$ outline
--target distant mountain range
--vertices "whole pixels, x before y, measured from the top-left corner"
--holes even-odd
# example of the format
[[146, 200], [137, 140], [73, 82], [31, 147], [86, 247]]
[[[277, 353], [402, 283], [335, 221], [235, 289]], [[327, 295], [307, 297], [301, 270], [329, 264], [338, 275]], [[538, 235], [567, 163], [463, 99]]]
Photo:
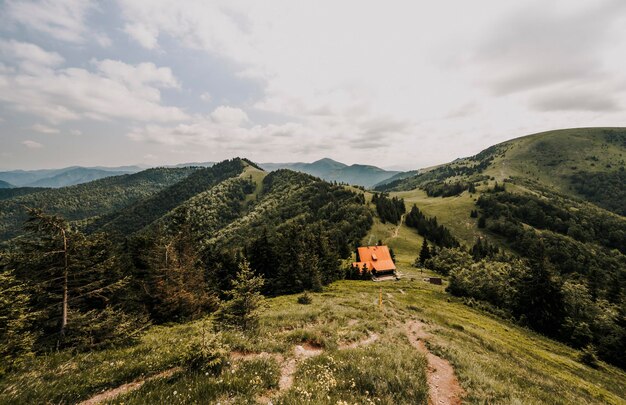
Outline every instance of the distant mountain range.
[[[304, 163], [300, 162], [292, 163], [263, 163], [259, 164], [264, 170], [271, 171], [282, 169], [288, 169], [309, 174], [323, 179], [327, 181], [334, 181], [367, 187], [372, 187], [383, 183], [392, 178], [396, 180], [403, 177], [403, 172], [397, 171], [389, 171], [374, 166], [357, 164], [349, 165], [327, 158], [310, 163]], [[407, 176], [415, 175], [417, 172], [410, 172]]]
[[[147, 168], [147, 166], [139, 165], [132, 166], [110, 167], [83, 167], [75, 166], [59, 169], [25, 170], [16, 170], [0, 172], [0, 188], [23, 187], [38, 187], [57, 188], [80, 184], [112, 176], [136, 173]], [[311, 163], [296, 162], [292, 163], [264, 163], [259, 165], [265, 170], [272, 171], [280, 169], [288, 169], [312, 175], [326, 180], [363, 186], [368, 188], [381, 185], [391, 181], [397, 180], [415, 175], [416, 171], [405, 172], [385, 170], [374, 166], [357, 164], [348, 165], [328, 158], [324, 158]], [[212, 167], [215, 162], [190, 162], [161, 167], [176, 168], [193, 166], [202, 167]]]
[[12, 188], [13, 186], [9, 183], [5, 181], [0, 180], [0, 189], [8, 188]]
[[9, 184], [14, 187], [51, 187], [56, 188], [85, 183], [107, 177], [138, 172], [145, 169], [139, 166], [126, 166], [110, 168], [104, 167], [83, 167], [73, 166], [68, 168], [56, 169], [30, 170], [16, 170], [0, 172], [0, 180]]

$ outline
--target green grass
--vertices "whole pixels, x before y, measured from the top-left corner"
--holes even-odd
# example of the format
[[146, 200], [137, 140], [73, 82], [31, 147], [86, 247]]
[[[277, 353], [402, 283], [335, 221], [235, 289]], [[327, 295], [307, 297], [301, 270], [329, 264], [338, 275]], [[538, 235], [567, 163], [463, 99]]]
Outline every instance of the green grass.
[[263, 179], [267, 176], [267, 172], [258, 169], [252, 166], [247, 166], [240, 175], [239, 177], [244, 178], [250, 178], [255, 183], [256, 187], [254, 192], [246, 196], [243, 204], [247, 204], [256, 199], [261, 192], [263, 188]]
[[[402, 225], [395, 237], [396, 225], [376, 222], [365, 239], [381, 239], [396, 250], [398, 270], [406, 276], [398, 282], [338, 281], [319, 293], [309, 293], [313, 301], [308, 305], [297, 304], [298, 294], [269, 299], [261, 321], [261, 332], [255, 338], [236, 333], [224, 333], [223, 340], [231, 350], [243, 353], [273, 353], [268, 357], [235, 361], [216, 376], [183, 371], [166, 378], [149, 381], [138, 390], [116, 398], [113, 403], [250, 403], [271, 397], [274, 404], [337, 403], [427, 404], [426, 359], [411, 347], [405, 335], [405, 323], [412, 318], [426, 323], [431, 337], [427, 343], [430, 350], [451, 362], [466, 393], [465, 402], [480, 404], [624, 404], [626, 396], [626, 372], [603, 363], [595, 370], [579, 362], [580, 352], [472, 307], [445, 293], [444, 287], [421, 282], [422, 277], [432, 273], [411, 267], [422, 240], [415, 230]], [[202, 333], [210, 319], [181, 325], [151, 327], [134, 346], [78, 355], [62, 352], [38, 357], [0, 381], [0, 404], [75, 403], [105, 390], [178, 366], [189, 342]], [[277, 390], [280, 363], [276, 356], [289, 359], [295, 346], [306, 343], [322, 348], [322, 354], [299, 362], [291, 389], [281, 392]], [[419, 206], [428, 214], [436, 213], [441, 222], [452, 217], [436, 202]], [[343, 349], [347, 344], [365, 339], [373, 333], [379, 334], [379, 339], [370, 345], [352, 349]], [[414, 201], [428, 200], [420, 191], [404, 193], [408, 206]], [[466, 209], [469, 198], [462, 196], [451, 209], [458, 215]], [[382, 288], [383, 308], [378, 309], [378, 299]]]
[[[296, 294], [270, 299], [262, 320], [262, 333], [254, 338], [228, 333], [224, 340], [235, 350], [246, 352], [273, 352], [289, 356], [295, 344], [307, 342], [324, 347], [323, 355], [300, 362], [292, 388], [277, 395], [274, 403], [301, 404], [304, 392], [310, 393], [310, 403], [335, 403], [341, 400], [363, 403], [368, 399], [378, 403], [426, 403], [425, 358], [411, 348], [404, 334], [404, 323], [411, 318], [426, 322], [432, 337], [427, 344], [433, 352], [451, 361], [467, 394], [467, 403], [546, 403], [550, 404], [621, 403], [626, 395], [626, 373], [603, 363], [597, 370], [578, 362], [578, 351], [467, 306], [446, 294], [442, 287], [422, 282], [419, 271], [401, 264], [399, 269], [408, 276], [398, 282], [376, 283], [361, 281], [342, 281], [334, 283], [321, 293], [311, 293], [313, 300], [310, 305], [298, 305]], [[57, 353], [35, 359], [21, 371], [10, 375], [0, 383], [0, 403], [73, 403], [106, 389], [177, 365], [186, 342], [201, 333], [203, 321], [188, 324], [153, 328], [133, 347], [72, 356], [68, 353]], [[137, 391], [116, 399], [116, 403], [195, 403], [228, 400], [238, 403], [252, 403], [261, 396], [275, 394], [278, 376], [275, 361], [269, 358], [228, 366], [220, 376], [210, 376], [183, 371], [165, 379], [150, 381]], [[380, 339], [368, 346], [340, 351], [342, 345], [366, 338], [371, 333], [379, 333]], [[383, 293], [383, 307], [380, 311], [377, 304], [380, 287]]]
[[391, 195], [404, 199], [408, 211], [415, 203], [427, 216], [436, 217], [439, 223], [450, 229], [453, 235], [466, 245], [471, 247], [475, 242], [477, 237], [483, 235], [477, 227], [477, 219], [469, 217], [471, 210], [476, 209], [475, 201], [478, 197], [478, 194], [471, 195], [466, 191], [459, 196], [442, 198], [438, 197], [434, 198], [428, 197], [424, 191], [419, 189], [391, 193]]
[[[573, 196], [577, 196], [570, 188], [569, 176], [577, 171], [598, 172], [616, 169], [625, 165], [626, 151], [623, 145], [608, 142], [603, 135], [604, 131], [612, 131], [612, 128], [577, 128], [544, 132], [515, 139], [504, 143], [507, 148], [505, 155], [497, 157], [494, 161], [493, 166], [484, 173], [502, 180], [508, 177], [514, 177], [536, 181], [542, 184], [552, 186], [556, 191]], [[611, 169], [607, 169], [607, 165], [611, 165]]]

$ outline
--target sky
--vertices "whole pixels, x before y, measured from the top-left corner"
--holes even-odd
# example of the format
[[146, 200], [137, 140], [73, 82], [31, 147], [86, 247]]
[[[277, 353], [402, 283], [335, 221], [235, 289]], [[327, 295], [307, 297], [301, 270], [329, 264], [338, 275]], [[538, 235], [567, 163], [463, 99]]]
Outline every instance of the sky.
[[359, 163], [404, 170], [430, 166], [477, 153], [490, 145], [520, 136], [551, 129], [598, 126], [626, 126], [626, 0], [552, 0], [515, 2], [494, 0], [387, 1], [211, 0], [0, 0], [0, 169], [28, 169], [85, 166], [153, 165], [213, 161], [239, 156], [259, 162], [308, 162], [327, 157], [350, 164]]

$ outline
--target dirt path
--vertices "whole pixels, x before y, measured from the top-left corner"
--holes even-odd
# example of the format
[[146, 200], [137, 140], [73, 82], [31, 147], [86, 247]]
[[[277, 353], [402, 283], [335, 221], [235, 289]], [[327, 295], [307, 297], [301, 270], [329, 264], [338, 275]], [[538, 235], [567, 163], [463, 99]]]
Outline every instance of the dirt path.
[[175, 367], [141, 380], [137, 380], [103, 392], [94, 396], [78, 404], [81, 405], [92, 405], [99, 404], [112, 399], [116, 397], [138, 389], [144, 384], [149, 381], [169, 377], [181, 370], [179, 367]]
[[284, 361], [281, 367], [281, 376], [279, 380], [279, 391], [288, 390], [293, 384], [293, 376], [296, 370], [297, 364], [301, 359], [317, 356], [323, 352], [323, 348], [305, 343], [306, 344], [294, 346], [294, 357], [290, 358], [285, 362]]
[[402, 215], [400, 219], [399, 223], [395, 230], [393, 236], [392, 234], [392, 238], [396, 238], [398, 236], [400, 228], [404, 220], [406, 214], [402, 214]]
[[[297, 364], [304, 359], [316, 356], [324, 353], [321, 347], [308, 343], [294, 346], [293, 356], [286, 358], [281, 354], [264, 352], [258, 353], [250, 353], [234, 351], [230, 355], [231, 361], [235, 362], [250, 360], [260, 358], [273, 358], [280, 364], [281, 374], [279, 381], [278, 392], [287, 390], [293, 385], [294, 377], [297, 368]], [[144, 379], [134, 381], [106, 391], [96, 395], [89, 399], [80, 403], [79, 405], [94, 405], [99, 404], [140, 388], [147, 382], [157, 379], [168, 377], [180, 371], [180, 367], [175, 367]], [[339, 346], [340, 350], [357, 348], [358, 347], [371, 344], [377, 341], [380, 336], [375, 333], [370, 333], [368, 337], [360, 341], [354, 342]], [[273, 396], [271, 391], [256, 399], [261, 403], [270, 403]]]
[[454, 372], [454, 369], [448, 361], [430, 353], [424, 342], [429, 336], [424, 329], [425, 325], [421, 322], [417, 321], [409, 321], [406, 325], [406, 333], [410, 342], [415, 348], [426, 356], [428, 363], [428, 373], [427, 377], [429, 388], [429, 405], [460, 405], [464, 392], [459, 384]]

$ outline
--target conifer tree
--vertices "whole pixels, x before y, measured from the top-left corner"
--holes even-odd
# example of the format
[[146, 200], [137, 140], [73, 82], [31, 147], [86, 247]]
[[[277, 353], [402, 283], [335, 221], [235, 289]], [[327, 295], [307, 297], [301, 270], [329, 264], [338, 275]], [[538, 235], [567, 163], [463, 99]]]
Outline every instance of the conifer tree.
[[2, 358], [2, 362], [0, 362], [0, 377], [13, 366], [26, 356], [32, 352], [35, 341], [35, 334], [30, 330], [34, 315], [29, 307], [29, 303], [30, 299], [27, 293], [27, 288], [25, 284], [16, 279], [11, 270], [0, 272], [0, 358]]
[[419, 255], [419, 261], [420, 265], [424, 265], [425, 261], [431, 258], [431, 253], [426, 239], [425, 238]]
[[[108, 307], [113, 297], [127, 284], [127, 278], [123, 277], [116, 253], [109, 238], [102, 234], [95, 234], [87, 237], [80, 232], [70, 227], [64, 219], [58, 216], [48, 215], [37, 209], [28, 209], [29, 218], [24, 226], [28, 233], [17, 242], [5, 268], [13, 269], [16, 277], [25, 285], [30, 297], [29, 302], [31, 310], [37, 314], [33, 322], [33, 331], [39, 334], [40, 349], [54, 345], [58, 348], [62, 346], [76, 346], [85, 341], [89, 347], [98, 342], [92, 339], [82, 339], [92, 326], [90, 319], [97, 317], [109, 325], [115, 325], [113, 321], [103, 319], [99, 312]], [[118, 310], [110, 310], [103, 314], [117, 317], [123, 314]], [[100, 338], [107, 338], [107, 334], [115, 332], [110, 329], [100, 334]]]
[[258, 332], [260, 312], [264, 302], [264, 297], [260, 294], [264, 283], [263, 277], [254, 274], [246, 260], [243, 260], [240, 265], [239, 271], [232, 283], [232, 289], [228, 292], [229, 300], [222, 302], [219, 309], [215, 315], [216, 325], [218, 329], [238, 329], [248, 333], [253, 333]]

